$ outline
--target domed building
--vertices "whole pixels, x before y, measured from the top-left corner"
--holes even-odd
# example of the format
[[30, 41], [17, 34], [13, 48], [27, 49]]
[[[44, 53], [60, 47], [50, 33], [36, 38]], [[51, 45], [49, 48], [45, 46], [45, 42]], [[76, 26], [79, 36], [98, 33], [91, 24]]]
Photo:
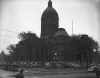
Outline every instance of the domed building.
[[74, 54], [77, 52], [73, 52], [71, 48], [70, 47], [70, 42], [69, 44], [70, 37], [64, 28], [59, 28], [59, 17], [57, 11], [53, 8], [52, 3], [52, 1], [50, 0], [48, 2], [48, 6], [44, 11], [41, 18], [41, 37], [35, 40], [30, 47], [30, 52], [26, 52], [29, 54], [24, 54], [26, 53], [22, 54], [20, 53], [17, 60], [20, 61], [27, 61], [42, 62], [54, 62], [56, 59], [58, 62], [73, 61], [77, 61], [76, 55], [78, 54]]

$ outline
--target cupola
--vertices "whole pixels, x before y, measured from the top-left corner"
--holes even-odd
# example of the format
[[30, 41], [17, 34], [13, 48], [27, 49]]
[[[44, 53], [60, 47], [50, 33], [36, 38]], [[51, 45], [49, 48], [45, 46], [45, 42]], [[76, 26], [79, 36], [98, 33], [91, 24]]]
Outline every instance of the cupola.
[[53, 8], [52, 3], [52, 1], [50, 0], [48, 2], [48, 6], [47, 7], [44, 11], [41, 18], [41, 38], [46, 38], [54, 35], [57, 30], [58, 30], [59, 26], [59, 19], [57, 11]]

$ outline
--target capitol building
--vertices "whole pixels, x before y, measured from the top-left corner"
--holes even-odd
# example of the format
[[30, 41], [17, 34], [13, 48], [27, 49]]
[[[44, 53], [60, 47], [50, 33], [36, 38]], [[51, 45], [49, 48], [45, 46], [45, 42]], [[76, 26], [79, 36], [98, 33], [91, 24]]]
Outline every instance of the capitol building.
[[50, 0], [48, 1], [48, 5], [47, 7], [42, 14], [41, 19], [41, 32], [40, 36], [41, 34], [40, 38], [37, 39], [32, 43], [33, 44], [26, 49], [23, 49], [26, 51], [23, 51], [23, 52], [19, 50], [16, 54], [17, 60], [18, 61], [30, 61], [30, 60], [34, 62], [52, 62], [56, 60], [59, 62], [72, 61], [76, 62], [79, 61], [79, 53], [73, 49], [71, 47], [70, 41], [70, 37], [64, 28], [59, 28], [59, 16], [57, 12], [53, 7], [52, 5], [52, 1]]

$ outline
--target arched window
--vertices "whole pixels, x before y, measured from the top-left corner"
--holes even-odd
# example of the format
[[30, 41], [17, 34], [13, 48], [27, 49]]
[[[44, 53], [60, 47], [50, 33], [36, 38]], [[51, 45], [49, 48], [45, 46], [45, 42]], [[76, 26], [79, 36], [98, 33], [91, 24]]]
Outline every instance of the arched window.
[[21, 57], [21, 61], [23, 61], [24, 60], [24, 56], [22, 55]]

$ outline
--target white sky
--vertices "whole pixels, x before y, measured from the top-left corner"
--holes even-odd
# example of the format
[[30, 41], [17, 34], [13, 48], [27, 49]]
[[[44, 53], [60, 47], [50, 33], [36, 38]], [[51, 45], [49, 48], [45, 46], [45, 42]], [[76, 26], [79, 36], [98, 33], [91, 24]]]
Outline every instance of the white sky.
[[[4, 29], [0, 31], [0, 53], [3, 50], [7, 53], [6, 47], [11, 44], [18, 44], [16, 43], [20, 40], [17, 38], [13, 38], [12, 37], [16, 37], [19, 35], [17, 34], [21, 32], [23, 31], [27, 32], [28, 31], [33, 31], [35, 33], [40, 37], [41, 27], [41, 16], [43, 12], [47, 7], [48, 5], [48, 1], [50, 0], [0, 0], [0, 29]], [[100, 34], [99, 36], [100, 30], [100, 0], [52, 0], [53, 6], [58, 13], [59, 17], [59, 27], [65, 28], [68, 34], [71, 35], [72, 33], [72, 22], [73, 20], [73, 24], [74, 34], [87, 34], [100, 43]], [[8, 30], [11, 31], [18, 32], [18, 33], [8, 32], [3, 30]], [[7, 36], [11, 36], [13, 36], [11, 37], [5, 37]], [[6, 36], [1, 36], [3, 35], [7, 35]]]

